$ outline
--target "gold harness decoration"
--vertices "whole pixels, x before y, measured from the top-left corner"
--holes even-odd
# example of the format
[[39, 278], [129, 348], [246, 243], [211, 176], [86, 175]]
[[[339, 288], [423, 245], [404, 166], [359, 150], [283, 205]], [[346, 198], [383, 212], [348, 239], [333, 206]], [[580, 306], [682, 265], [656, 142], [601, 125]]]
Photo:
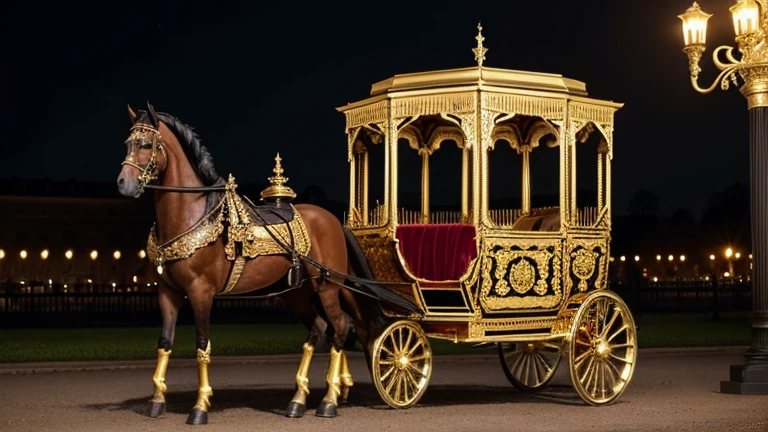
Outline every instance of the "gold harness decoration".
[[[216, 207], [191, 228], [180, 235], [159, 245], [154, 226], [151, 228], [147, 244], [147, 252], [150, 260], [157, 266], [159, 273], [166, 262], [186, 259], [196, 251], [216, 241], [224, 232], [226, 226], [227, 241], [224, 250], [227, 259], [234, 262], [226, 284], [221, 293], [227, 293], [233, 289], [239, 280], [247, 259], [267, 255], [285, 255], [290, 253], [283, 245], [293, 249], [298, 255], [305, 255], [309, 252], [311, 241], [303, 220], [290, 202], [281, 202], [279, 206], [290, 206], [294, 216], [288, 223], [282, 222], [264, 224], [260, 223], [256, 210], [244, 202], [236, 191], [237, 185], [234, 178], [230, 173], [226, 186], [225, 196]], [[270, 177], [271, 183], [280, 182], [285, 178]]]

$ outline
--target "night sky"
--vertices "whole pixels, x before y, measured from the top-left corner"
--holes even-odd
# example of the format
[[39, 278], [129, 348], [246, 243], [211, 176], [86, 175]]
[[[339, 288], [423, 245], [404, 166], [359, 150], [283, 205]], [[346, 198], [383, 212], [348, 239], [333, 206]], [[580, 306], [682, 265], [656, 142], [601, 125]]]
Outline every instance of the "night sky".
[[[614, 213], [623, 213], [637, 188], [651, 189], [661, 198], [661, 210], [667, 214], [682, 206], [699, 215], [709, 194], [734, 182], [748, 183], [748, 120], [745, 100], [736, 88], [700, 96], [690, 86], [679, 15], [691, 4], [690, 0], [499, 2], [495, 1], [387, 2], [324, 2], [124, 1], [116, 2], [14, 2], [2, 11], [0, 168], [0, 177], [94, 181], [114, 181], [119, 171], [129, 126], [126, 103], [143, 108], [146, 101], [194, 126], [211, 152], [220, 175], [234, 174], [240, 184], [262, 182], [270, 175], [275, 153], [280, 151], [290, 184], [297, 191], [310, 184], [320, 185], [332, 199], [347, 200], [348, 186], [344, 116], [334, 108], [367, 97], [373, 83], [397, 74], [472, 66], [477, 22], [482, 21], [488, 67], [555, 73], [586, 82], [589, 96], [626, 103], [616, 116], [613, 182]], [[700, 6], [711, 14], [700, 84], [707, 87], [716, 74], [710, 57], [715, 46], [734, 43], [729, 2], [703, 0]]]

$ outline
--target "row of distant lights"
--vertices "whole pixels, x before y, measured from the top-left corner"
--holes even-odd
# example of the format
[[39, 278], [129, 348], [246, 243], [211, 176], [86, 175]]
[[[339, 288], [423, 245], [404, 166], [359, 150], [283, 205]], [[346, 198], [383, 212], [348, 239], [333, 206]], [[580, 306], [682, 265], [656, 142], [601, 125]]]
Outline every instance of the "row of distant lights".
[[[731, 253], [726, 253], [726, 257], [729, 258], [732, 256], [736, 259], [740, 259], [741, 255], [738, 251], [735, 254]], [[686, 255], [680, 255], [679, 260], [683, 263], [686, 259]], [[668, 261], [672, 262], [675, 258], [673, 254], [668, 256]], [[627, 260], [627, 256], [620, 256], [620, 261], [624, 262]], [[710, 260], [714, 261], [717, 257], [713, 254], [709, 255]], [[636, 254], [633, 259], [637, 262], [640, 262], [640, 257]], [[657, 254], [656, 259], [658, 261], [662, 261], [662, 256]], [[749, 254], [749, 259], [753, 258], [752, 254]]]
[[[43, 249], [40, 253], [40, 258], [45, 260], [49, 257], [50, 253], [48, 249]], [[74, 252], [70, 249], [64, 253], [66, 259], [70, 260], [74, 257]], [[115, 260], [119, 260], [122, 256], [121, 250], [115, 250], [112, 255]], [[96, 260], [98, 257], [98, 250], [92, 250], [89, 255], [92, 260]], [[22, 249], [19, 253], [19, 257], [22, 259], [26, 259], [28, 256], [27, 250]], [[143, 249], [138, 252], [138, 257], [143, 260], [146, 256], [146, 253]], [[6, 252], [2, 249], [0, 249], [0, 261], [6, 257]]]

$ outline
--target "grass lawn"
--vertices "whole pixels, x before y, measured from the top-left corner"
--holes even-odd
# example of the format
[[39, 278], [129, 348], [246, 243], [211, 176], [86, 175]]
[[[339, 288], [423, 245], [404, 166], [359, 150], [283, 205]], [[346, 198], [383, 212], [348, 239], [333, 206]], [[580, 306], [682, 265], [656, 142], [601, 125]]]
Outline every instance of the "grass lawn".
[[[0, 363], [55, 361], [115, 360], [155, 359], [156, 354], [156, 342], [160, 331], [160, 327], [41, 329], [0, 329]], [[640, 348], [663, 347], [750, 345], [750, 330], [748, 322], [748, 313], [721, 313], [719, 321], [712, 321], [710, 314], [646, 314], [634, 317], [639, 328], [638, 343]], [[233, 356], [275, 354], [296, 354], [301, 352], [301, 346], [307, 333], [300, 325], [258, 325], [254, 324], [226, 325], [213, 324], [211, 328], [212, 356]], [[178, 326], [176, 332], [176, 344], [173, 351], [173, 358], [193, 358], [194, 354], [194, 326]], [[473, 349], [471, 344], [455, 344], [449, 341], [431, 339], [431, 346], [435, 355], [496, 352], [488, 349]]]

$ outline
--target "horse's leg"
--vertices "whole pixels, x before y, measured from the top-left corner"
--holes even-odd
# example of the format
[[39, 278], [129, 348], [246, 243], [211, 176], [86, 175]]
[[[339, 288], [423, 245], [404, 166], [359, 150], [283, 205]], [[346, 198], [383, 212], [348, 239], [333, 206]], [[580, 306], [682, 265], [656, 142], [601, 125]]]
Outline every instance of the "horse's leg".
[[309, 394], [309, 382], [308, 373], [315, 347], [320, 336], [328, 325], [318, 316], [314, 321], [308, 339], [303, 345], [303, 354], [296, 376], [296, 392], [289, 404], [286, 410], [286, 416], [293, 418], [302, 417], [306, 410], [306, 399]]
[[185, 299], [181, 293], [174, 291], [163, 285], [160, 285], [159, 292], [159, 306], [162, 317], [162, 329], [157, 346], [157, 366], [153, 376], [154, 390], [153, 396], [149, 403], [149, 416], [154, 418], [158, 417], [164, 413], [166, 408], [165, 393], [167, 392], [166, 375], [169, 359], [174, 342], [175, 332], [175, 328], [179, 311]]
[[341, 309], [338, 287], [328, 282], [321, 282], [318, 288], [318, 293], [324, 309], [334, 330], [334, 334], [330, 351], [330, 363], [326, 378], [327, 388], [327, 393], [316, 410], [316, 416], [323, 417], [333, 417], [337, 416], [338, 399], [341, 394], [341, 374], [344, 355], [343, 349], [350, 325], [350, 317]]
[[342, 352], [340, 375], [341, 386], [340, 403], [344, 405], [347, 401], [350, 388], [354, 385], [354, 382], [350, 371], [347, 357], [346, 352]]
[[[209, 336], [210, 315], [213, 298], [213, 288], [205, 286], [201, 287], [198, 283], [194, 283], [189, 292], [189, 299], [194, 312], [194, 316], [196, 327], [196, 339], [198, 374], [198, 396], [196, 402], [188, 416], [186, 424], [208, 424], [208, 409], [210, 405], [210, 398], [213, 394], [212, 388], [209, 381], [208, 368], [210, 361], [211, 347]], [[193, 297], [192, 293], [197, 293]]]

